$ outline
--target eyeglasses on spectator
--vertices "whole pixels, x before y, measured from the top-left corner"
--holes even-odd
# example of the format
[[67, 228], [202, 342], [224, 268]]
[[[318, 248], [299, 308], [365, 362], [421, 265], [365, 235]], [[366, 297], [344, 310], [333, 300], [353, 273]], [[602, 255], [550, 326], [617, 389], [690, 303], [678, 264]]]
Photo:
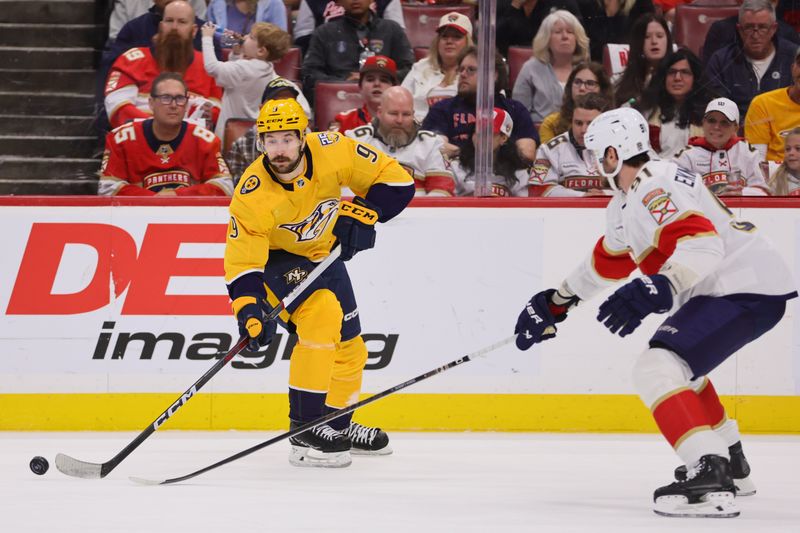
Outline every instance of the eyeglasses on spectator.
[[763, 35], [767, 34], [773, 26], [772, 24], [746, 24], [739, 26], [743, 33], [747, 35], [752, 35], [756, 34]]
[[153, 98], [160, 103], [164, 105], [170, 105], [173, 103], [181, 107], [186, 105], [188, 101], [188, 97], [185, 95], [176, 95], [162, 94], [160, 95], [153, 95]]

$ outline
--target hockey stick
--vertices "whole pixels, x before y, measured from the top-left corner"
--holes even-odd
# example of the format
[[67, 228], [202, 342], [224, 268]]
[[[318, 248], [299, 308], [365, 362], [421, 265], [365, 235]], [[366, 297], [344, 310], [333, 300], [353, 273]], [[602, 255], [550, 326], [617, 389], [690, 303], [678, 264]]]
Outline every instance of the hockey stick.
[[251, 454], [257, 451], [342, 416], [412, 385], [470, 361], [477, 357], [483, 356], [515, 340], [516, 334], [470, 354], [464, 356], [383, 391], [347, 407], [338, 410], [244, 450], [218, 462], [189, 474], [180, 477], [158, 480], [154, 480], [136, 477], [129, 477], [134, 482], [147, 485], [161, 485], [177, 483], [190, 479]]
[[[184, 405], [217, 373], [234, 357], [248, 345], [248, 339], [244, 336], [237, 344], [220, 359], [171, 405], [164, 411], [131, 442], [117, 454], [105, 463], [98, 464], [79, 460], [61, 453], [57, 454], [55, 461], [57, 469], [68, 476], [91, 479], [100, 479], [106, 476], [165, 422], [174, 415], [176, 411]], [[340, 256], [340, 246], [332, 250], [327, 258], [316, 266], [268, 315], [268, 320], [273, 320], [297, 298]]]

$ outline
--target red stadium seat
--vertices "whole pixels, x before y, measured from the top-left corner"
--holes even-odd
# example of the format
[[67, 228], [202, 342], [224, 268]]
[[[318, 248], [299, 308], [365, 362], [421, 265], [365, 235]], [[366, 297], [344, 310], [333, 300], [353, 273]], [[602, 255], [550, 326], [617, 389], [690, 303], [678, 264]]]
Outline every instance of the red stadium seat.
[[231, 118], [226, 121], [223, 137], [223, 153], [226, 157], [229, 154], [232, 144], [239, 138], [255, 125], [255, 120], [242, 118]]
[[414, 51], [415, 61], [418, 61], [428, 56], [429, 52], [429, 48], [427, 47], [416, 47], [412, 50]]
[[451, 5], [430, 5], [402, 4], [403, 15], [406, 28], [406, 34], [412, 47], [429, 47], [433, 39], [441, 17], [446, 14], [455, 11], [466, 15], [474, 24], [475, 18], [475, 6], [463, 4]]
[[301, 48], [297, 47], [291, 47], [282, 59], [273, 63], [274, 69], [277, 74], [289, 80], [296, 82], [300, 80], [300, 75], [302, 60]]
[[316, 130], [323, 131], [328, 129], [336, 114], [345, 111], [362, 106], [363, 101], [358, 83], [354, 82], [317, 82], [315, 88], [315, 120]]
[[690, 4], [694, 5], [713, 6], [738, 6], [742, 4], [744, 0], [693, 0]]
[[509, 87], [512, 91], [513, 89], [515, 81], [521, 69], [525, 62], [532, 58], [532, 47], [511, 46], [509, 47], [507, 56], [509, 71]]
[[716, 21], [736, 15], [739, 9], [737, 5], [704, 5], [691, 4], [677, 6], [673, 35], [675, 42], [679, 45], [687, 48], [700, 57], [701, 52], [709, 27]]

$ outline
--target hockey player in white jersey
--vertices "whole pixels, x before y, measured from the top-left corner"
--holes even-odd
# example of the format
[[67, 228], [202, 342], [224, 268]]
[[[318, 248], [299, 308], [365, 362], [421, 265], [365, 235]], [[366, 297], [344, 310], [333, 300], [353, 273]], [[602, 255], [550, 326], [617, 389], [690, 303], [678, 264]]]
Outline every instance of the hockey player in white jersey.
[[441, 152], [444, 143], [439, 136], [432, 132], [420, 129], [414, 120], [413, 95], [406, 89], [396, 85], [385, 90], [375, 119], [369, 124], [346, 131], [347, 136], [368, 144], [397, 160], [400, 164], [415, 180], [415, 196], [453, 196], [455, 187], [454, 178]]
[[718, 195], [764, 196], [769, 194], [769, 189], [765, 179], [765, 171], [762, 166], [763, 157], [745, 140], [736, 135], [739, 125], [739, 112], [736, 103], [726, 98], [716, 98], [707, 105], [702, 124], [704, 136], [690, 138], [688, 146], [674, 157], [679, 166], [700, 174], [706, 186]]
[[601, 94], [590, 93], [576, 98], [571, 126], [568, 131], [555, 137], [538, 148], [529, 181], [529, 197], [573, 197], [594, 196], [610, 194], [606, 180], [598, 171], [597, 162], [592, 153], [584, 148], [584, 136], [591, 121], [601, 113], [611, 108], [610, 101]]
[[739, 514], [734, 498], [739, 484], [743, 491], [753, 492], [735, 421], [729, 421], [707, 374], [739, 349], [771, 329], [783, 318], [787, 300], [797, 296], [791, 273], [781, 257], [753, 224], [735, 219], [729, 210], [709, 191], [697, 174], [678, 167], [675, 163], [651, 159], [647, 121], [634, 109], [618, 109], [601, 114], [590, 126], [585, 137], [586, 147], [594, 152], [610, 184], [617, 190], [608, 206], [606, 228], [591, 254], [556, 288], [536, 293], [518, 317], [516, 345], [522, 350], [556, 335], [556, 324], [566, 319], [569, 309], [614, 283], [625, 279], [638, 267], [642, 274], [623, 285], [599, 306], [598, 318], [610, 331], [623, 337], [633, 332], [650, 313], [669, 313], [634, 364], [633, 385], [644, 402], [649, 407], [659, 428], [689, 470], [675, 473], [678, 480], [654, 492], [655, 513], [672, 516], [733, 517]]

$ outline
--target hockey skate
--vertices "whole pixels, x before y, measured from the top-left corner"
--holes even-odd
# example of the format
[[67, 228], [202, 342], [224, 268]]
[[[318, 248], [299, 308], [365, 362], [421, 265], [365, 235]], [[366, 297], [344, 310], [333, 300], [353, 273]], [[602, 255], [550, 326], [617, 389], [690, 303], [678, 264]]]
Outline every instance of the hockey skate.
[[[290, 438], [291, 449], [289, 461], [293, 466], [310, 467], [342, 468], [348, 466], [353, 462], [350, 455], [351, 443], [349, 437], [344, 433], [338, 432], [325, 423]], [[302, 425], [293, 421], [290, 426], [293, 429]]]
[[727, 518], [739, 516], [740, 512], [735, 503], [735, 489], [729, 462], [726, 458], [715, 455], [704, 455], [700, 460], [696, 467], [688, 471], [686, 479], [682, 481], [677, 481], [656, 490], [654, 494], [654, 512], [659, 515], [673, 517]]
[[349, 437], [352, 444], [351, 454], [356, 455], [388, 455], [392, 453], [392, 449], [389, 445], [389, 438], [387, 434], [379, 428], [373, 428], [356, 423], [351, 421], [350, 426], [342, 432]]
[[[736, 496], [749, 496], [756, 494], [756, 487], [749, 477], [750, 473], [750, 466], [743, 452], [741, 441], [729, 447], [731, 472], [736, 488]], [[685, 480], [687, 476], [687, 468], [684, 464], [675, 469], [675, 479], [679, 481]]]

